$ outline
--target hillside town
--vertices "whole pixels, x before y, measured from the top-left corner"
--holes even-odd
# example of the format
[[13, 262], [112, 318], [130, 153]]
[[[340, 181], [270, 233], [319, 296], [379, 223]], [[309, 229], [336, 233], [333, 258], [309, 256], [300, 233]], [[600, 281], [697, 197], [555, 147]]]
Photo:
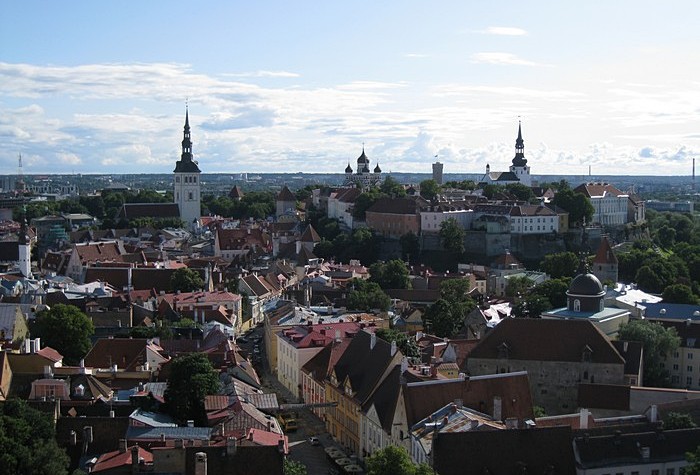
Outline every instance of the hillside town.
[[[691, 198], [653, 200], [609, 182], [542, 182], [525, 150], [525, 124], [514, 124], [515, 154], [503, 172], [485, 163], [479, 180], [450, 181], [440, 161], [433, 163], [430, 179], [403, 184], [364, 151], [339, 166], [337, 185], [280, 186], [275, 192], [246, 189], [243, 181], [218, 194], [204, 191], [201, 175], [207, 164], [194, 159], [189, 111], [185, 113], [180, 159], [175, 162], [168, 191], [133, 189], [113, 181], [102, 189], [82, 190], [69, 183], [50, 186], [20, 175], [4, 179], [0, 213], [0, 399], [8, 419], [39, 411], [53, 431], [51, 458], [59, 473], [134, 474], [283, 474], [288, 464], [302, 464], [308, 474], [367, 474], [380, 457], [398, 449], [422, 473], [681, 475], [700, 443], [700, 222]], [[46, 463], [17, 455], [15, 473], [32, 473], [27, 463]]]

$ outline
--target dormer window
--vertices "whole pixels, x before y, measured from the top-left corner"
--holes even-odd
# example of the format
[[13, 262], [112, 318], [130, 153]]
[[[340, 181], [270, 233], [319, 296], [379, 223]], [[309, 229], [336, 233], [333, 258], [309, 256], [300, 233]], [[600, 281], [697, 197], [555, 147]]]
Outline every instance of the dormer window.
[[75, 387], [75, 396], [79, 397], [83, 397], [85, 394], [85, 387], [81, 384], [80, 384]]
[[579, 299], [575, 299], [573, 303], [573, 310], [576, 312], [580, 312], [581, 310], [580, 311], [581, 304]]

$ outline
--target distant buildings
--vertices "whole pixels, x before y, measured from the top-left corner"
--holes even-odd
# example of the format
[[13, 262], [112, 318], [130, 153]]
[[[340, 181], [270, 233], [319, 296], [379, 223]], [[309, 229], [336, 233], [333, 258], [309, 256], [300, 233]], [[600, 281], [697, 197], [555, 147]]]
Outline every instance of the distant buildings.
[[354, 174], [349, 162], [345, 170], [345, 185], [354, 185], [361, 189], [365, 189], [379, 184], [382, 178], [382, 173], [379, 164], [377, 164], [372, 172], [369, 165], [370, 161], [366, 155], [363, 146], [362, 153], [357, 159], [357, 168]]
[[527, 164], [527, 160], [524, 155], [524, 142], [521, 131], [521, 126], [519, 122], [518, 133], [515, 148], [515, 154], [508, 172], [490, 172], [490, 165], [486, 164], [486, 172], [481, 181], [482, 184], [505, 185], [513, 183], [519, 183], [530, 187], [532, 183], [530, 172], [530, 168]]

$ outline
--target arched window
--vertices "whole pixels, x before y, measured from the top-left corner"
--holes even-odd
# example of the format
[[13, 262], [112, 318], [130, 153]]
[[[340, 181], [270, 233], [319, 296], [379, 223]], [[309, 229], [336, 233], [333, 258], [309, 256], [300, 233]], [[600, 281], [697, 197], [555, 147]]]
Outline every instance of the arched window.
[[575, 299], [573, 303], [573, 310], [576, 312], [580, 312], [580, 301], [579, 299]]

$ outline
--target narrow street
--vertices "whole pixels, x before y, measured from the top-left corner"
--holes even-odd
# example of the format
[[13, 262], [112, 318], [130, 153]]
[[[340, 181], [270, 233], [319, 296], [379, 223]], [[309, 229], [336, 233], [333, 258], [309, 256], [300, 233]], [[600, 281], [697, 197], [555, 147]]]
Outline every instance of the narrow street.
[[[326, 431], [324, 423], [310, 409], [301, 409], [296, 411], [298, 416], [298, 427], [296, 431], [286, 433], [289, 440], [290, 451], [289, 458], [302, 463], [307, 467], [308, 475], [326, 475], [334, 473], [333, 464], [325, 453], [324, 448], [333, 445], [333, 441], [331, 437]], [[250, 354], [261, 381], [262, 389], [266, 392], [273, 392], [277, 394], [279, 403], [294, 403], [298, 402], [289, 390], [283, 386], [271, 372], [265, 356], [264, 342], [262, 338], [263, 328], [257, 328], [246, 337], [248, 343], [239, 345]], [[311, 436], [318, 437], [319, 445], [313, 445], [308, 441]], [[259, 353], [254, 353], [254, 348], [259, 337]]]

